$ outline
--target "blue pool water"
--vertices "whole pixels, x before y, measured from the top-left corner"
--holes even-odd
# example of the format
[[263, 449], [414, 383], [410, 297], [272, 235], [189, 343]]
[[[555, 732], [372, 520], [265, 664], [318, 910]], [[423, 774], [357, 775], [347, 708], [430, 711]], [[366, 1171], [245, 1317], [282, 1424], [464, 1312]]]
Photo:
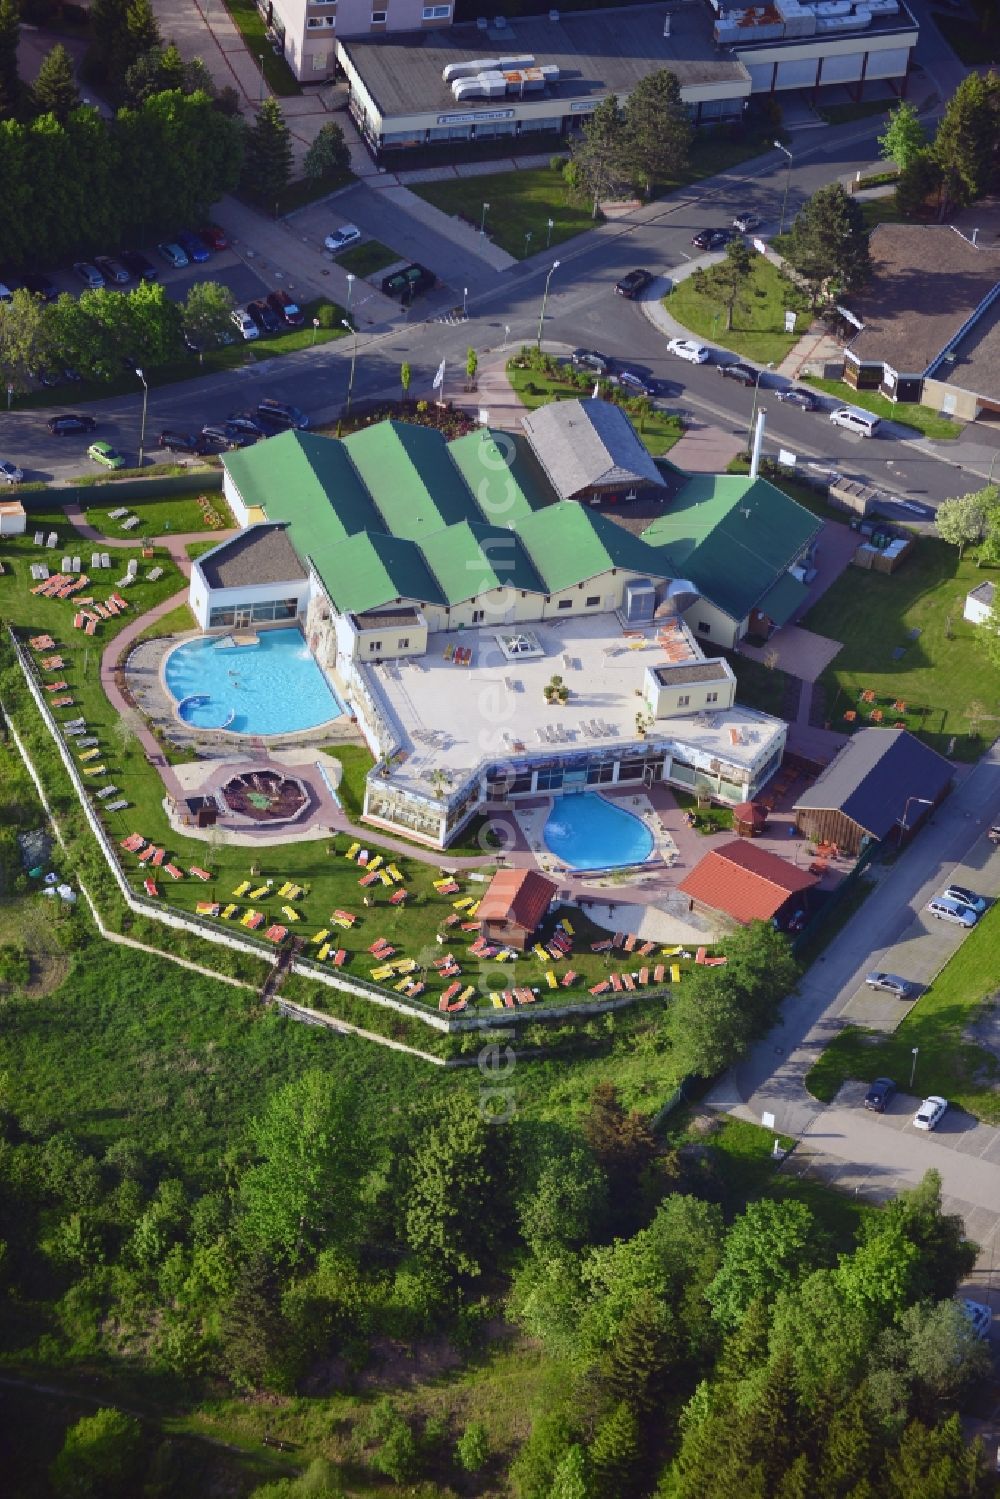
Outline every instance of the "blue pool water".
[[653, 834], [639, 818], [595, 793], [584, 793], [558, 796], [543, 831], [544, 841], [550, 852], [570, 867], [580, 869], [601, 869], [641, 863], [648, 858], [654, 847]]
[[205, 637], [182, 643], [169, 653], [163, 667], [166, 686], [177, 701], [179, 714], [188, 724], [202, 729], [225, 728], [235, 733], [263, 735], [286, 734], [310, 729], [336, 718], [344, 711], [296, 627], [262, 631], [256, 645], [232, 647], [229, 637]]

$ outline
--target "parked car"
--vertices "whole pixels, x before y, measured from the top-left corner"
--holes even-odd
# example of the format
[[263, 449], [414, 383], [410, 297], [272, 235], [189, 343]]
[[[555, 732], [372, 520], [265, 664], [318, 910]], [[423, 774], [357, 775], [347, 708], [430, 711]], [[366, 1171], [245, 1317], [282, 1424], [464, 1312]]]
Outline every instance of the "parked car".
[[185, 230], [177, 235], [177, 242], [192, 263], [206, 263], [210, 258], [212, 253], [209, 247], [199, 235]]
[[114, 284], [123, 285], [128, 283], [130, 279], [130, 273], [122, 263], [114, 257], [102, 255], [94, 257], [94, 264], [101, 272], [107, 282]]
[[381, 288], [383, 294], [400, 300], [403, 305], [408, 305], [419, 295], [432, 289], [436, 284], [436, 277], [432, 272], [418, 263], [412, 263], [402, 269], [383, 278]]
[[234, 308], [230, 314], [230, 319], [241, 335], [243, 339], [249, 341], [259, 337], [259, 329], [256, 323], [245, 308]]
[[869, 1087], [864, 1098], [864, 1108], [878, 1113], [884, 1112], [896, 1090], [894, 1080], [887, 1078], [876, 1078]]
[[615, 289], [616, 293], [630, 300], [638, 297], [655, 279], [652, 273], [643, 269], [637, 269], [630, 272], [616, 283]]
[[694, 247], [704, 250], [712, 250], [722, 247], [733, 237], [729, 229], [720, 228], [710, 229], [706, 228], [694, 235], [691, 242]]
[[13, 293], [11, 288], [5, 283], [0, 280], [0, 303], [9, 303], [13, 301]]
[[203, 455], [209, 451], [209, 444], [201, 434], [194, 434], [172, 429], [167, 429], [160, 432], [157, 439], [157, 446], [164, 450], [195, 455]]
[[97, 422], [92, 416], [84, 414], [64, 414], [49, 418], [46, 423], [49, 433], [55, 435], [66, 435], [96, 430]]
[[972, 1325], [973, 1331], [978, 1338], [985, 1340], [988, 1336], [992, 1326], [993, 1316], [992, 1309], [989, 1305], [966, 1298], [959, 1298], [959, 1304], [964, 1310]]
[[599, 375], [606, 375], [610, 369], [610, 360], [595, 351], [579, 348], [570, 355], [570, 361], [574, 368], [588, 370]]
[[943, 893], [944, 898], [956, 901], [970, 908], [980, 915], [986, 910], [987, 902], [985, 898], [977, 894], [970, 889], [957, 884], [950, 884]]
[[10, 485], [19, 484], [24, 479], [23, 470], [11, 461], [5, 460], [0, 460], [0, 481]]
[[257, 405], [257, 416], [261, 423], [283, 430], [291, 428], [297, 430], [307, 430], [310, 425], [310, 418], [294, 405], [271, 398], [264, 397]]
[[926, 909], [936, 918], [968, 928], [973, 927], [978, 920], [978, 914], [973, 908], [961, 902], [951, 899], [947, 899], [943, 896], [939, 896], [928, 903]]
[[162, 258], [173, 268], [183, 268], [189, 264], [189, 257], [180, 244], [175, 241], [167, 241], [158, 244], [157, 249]]
[[701, 364], [708, 362], [710, 357], [710, 352], [708, 348], [694, 340], [685, 338], [673, 338], [668, 341], [667, 350], [675, 356], [692, 363]]
[[340, 229], [334, 231], [325, 238], [324, 244], [325, 250], [335, 254], [361, 239], [361, 231], [354, 224], [343, 224]]
[[208, 443], [227, 449], [233, 449], [251, 446], [257, 439], [253, 434], [231, 426], [227, 423], [206, 424], [202, 429], [201, 436]]
[[778, 400], [790, 404], [806, 411], [813, 411], [818, 408], [819, 402], [816, 396], [810, 391], [800, 388], [790, 388], [776, 391]]
[[716, 366], [721, 377], [735, 380], [745, 387], [755, 386], [758, 381], [758, 372], [746, 364], [735, 362], [727, 364]]
[[905, 999], [909, 997], [912, 991], [912, 985], [904, 979], [891, 973], [875, 971], [867, 974], [864, 984], [873, 989], [888, 992], [901, 999]]
[[759, 215], [752, 211], [745, 211], [736, 215], [732, 222], [732, 227], [741, 233], [751, 233], [760, 227], [763, 221]]
[[988, 830], [987, 835], [990, 841], [994, 843], [1000, 843], [1000, 824], [992, 824]]
[[269, 293], [266, 299], [268, 304], [282, 322], [289, 326], [300, 326], [304, 321], [304, 315], [300, 307], [288, 293], [282, 290], [277, 290]]
[[57, 287], [49, 278], [42, 274], [26, 272], [21, 276], [22, 286], [33, 295], [38, 296], [48, 303], [56, 300], [59, 294]]
[[209, 224], [201, 228], [198, 232], [200, 238], [212, 251], [221, 252], [229, 247], [229, 241], [223, 230], [216, 225]]
[[236, 430], [247, 433], [256, 438], [264, 436], [264, 428], [255, 415], [249, 412], [238, 412], [227, 415], [226, 425]]
[[84, 261], [74, 262], [72, 269], [79, 279], [90, 289], [102, 289], [105, 285], [105, 279], [101, 272], [94, 264]]
[[87, 450], [87, 456], [104, 467], [115, 470], [125, 467], [125, 457], [107, 441], [100, 440], [91, 444]]
[[262, 333], [272, 334], [281, 331], [283, 326], [282, 320], [274, 310], [261, 298], [248, 303], [246, 310]]
[[653, 398], [656, 394], [656, 388], [653, 381], [636, 371], [627, 368], [619, 370], [611, 379], [625, 389], [627, 394]]
[[136, 279], [147, 281], [153, 281], [158, 279], [159, 273], [155, 265], [141, 252], [133, 251], [122, 251], [119, 258], [123, 264]]
[[948, 1106], [948, 1101], [939, 1096], [932, 1095], [923, 1101], [913, 1119], [913, 1126], [920, 1130], [929, 1132], [934, 1130], [947, 1110]]
[[875, 414], [846, 407], [841, 407], [831, 413], [829, 419], [832, 423], [863, 437], [874, 437], [877, 433], [881, 424], [881, 418]]

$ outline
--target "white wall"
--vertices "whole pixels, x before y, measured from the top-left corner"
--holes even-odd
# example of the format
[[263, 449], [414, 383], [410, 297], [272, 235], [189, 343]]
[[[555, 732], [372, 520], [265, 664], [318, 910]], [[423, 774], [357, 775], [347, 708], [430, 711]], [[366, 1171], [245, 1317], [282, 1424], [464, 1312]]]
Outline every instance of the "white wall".
[[224, 469], [223, 492], [232, 512], [237, 525], [241, 528], [246, 528], [249, 523], [248, 507], [245, 503], [235, 482], [228, 471]]
[[[746, 625], [746, 621], [737, 622], [706, 599], [700, 598], [683, 615], [684, 622], [707, 655], [711, 653], [711, 645], [720, 645], [726, 648], [732, 648], [737, 644]], [[698, 628], [700, 623], [707, 623], [710, 629], [707, 633]]]
[[988, 621], [991, 611], [990, 606], [981, 600], [973, 597], [971, 593], [966, 596], [963, 614], [965, 619], [975, 624], [982, 624]]
[[0, 535], [11, 536], [24, 534], [26, 530], [26, 514], [22, 508], [20, 511], [14, 510], [8, 510], [0, 511]]
[[211, 610], [237, 606], [251, 606], [256, 603], [295, 598], [297, 603], [297, 615], [304, 614], [309, 601], [311, 589], [309, 581], [300, 579], [293, 581], [251, 585], [233, 588], [210, 589], [197, 562], [193, 565], [189, 593], [189, 604], [201, 628], [208, 629]]

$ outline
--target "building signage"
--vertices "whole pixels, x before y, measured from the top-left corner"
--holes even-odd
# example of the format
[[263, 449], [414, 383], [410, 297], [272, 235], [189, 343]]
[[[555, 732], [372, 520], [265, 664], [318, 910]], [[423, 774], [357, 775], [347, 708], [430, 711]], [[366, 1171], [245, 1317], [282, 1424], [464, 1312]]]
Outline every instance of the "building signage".
[[438, 125], [459, 124], [500, 121], [514, 118], [515, 109], [502, 109], [504, 110], [480, 111], [465, 113], [454, 113], [438, 115], [437, 120]]
[[570, 106], [571, 112], [579, 113], [584, 112], [589, 112], [595, 110], [597, 106], [597, 101], [579, 101], [572, 102]]

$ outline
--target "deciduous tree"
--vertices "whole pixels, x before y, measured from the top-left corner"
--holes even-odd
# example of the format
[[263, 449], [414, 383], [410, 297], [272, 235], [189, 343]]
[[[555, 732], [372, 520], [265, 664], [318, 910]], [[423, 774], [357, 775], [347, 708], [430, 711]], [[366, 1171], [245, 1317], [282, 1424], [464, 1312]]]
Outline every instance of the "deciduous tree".
[[0, 0], [0, 121], [15, 118], [20, 110], [23, 91], [18, 69], [18, 50], [20, 35], [20, 15], [19, 0]]
[[141, 1460], [141, 1433], [138, 1421], [114, 1408], [101, 1408], [94, 1415], [81, 1418], [67, 1432], [62, 1449], [49, 1470], [51, 1486], [60, 1499], [115, 1499], [135, 1493]]
[[721, 1267], [706, 1292], [716, 1318], [724, 1328], [733, 1329], [738, 1325], [753, 1302], [772, 1303], [783, 1290], [794, 1285], [817, 1266], [823, 1251], [823, 1239], [807, 1206], [795, 1200], [777, 1201], [766, 1198], [750, 1204], [734, 1221], [725, 1239]]
[[405, 1204], [405, 1232], [408, 1243], [419, 1255], [433, 1259], [455, 1277], [477, 1279], [492, 1248], [499, 1218], [504, 1217], [507, 1185], [503, 1167], [504, 1127], [491, 1125], [465, 1099], [455, 1095], [443, 1102], [410, 1145], [411, 1157]]
[[942, 501], [936, 510], [935, 524], [939, 536], [947, 542], [958, 547], [960, 557], [966, 546], [981, 540], [985, 532], [986, 522], [986, 510], [983, 499], [983, 490]]
[[192, 284], [182, 306], [181, 317], [184, 331], [200, 350], [212, 347], [219, 343], [223, 335], [231, 330], [230, 314], [235, 306], [235, 296], [225, 284], [213, 281], [203, 281]]
[[633, 181], [649, 195], [656, 184], [666, 184], [677, 180], [686, 168], [693, 132], [690, 114], [681, 97], [680, 85], [676, 74], [666, 69], [660, 69], [643, 77], [631, 92], [625, 105], [622, 125], [624, 138], [622, 144], [623, 157]]
[[890, 112], [886, 130], [878, 139], [883, 159], [895, 163], [901, 172], [906, 170], [916, 156], [926, 148], [927, 136], [915, 106], [907, 101], [902, 101]]
[[697, 291], [721, 303], [726, 312], [726, 331], [732, 331], [735, 307], [746, 308], [744, 292], [754, 268], [755, 253], [740, 236], [729, 240], [723, 260], [710, 267], [698, 270], [695, 274], [695, 284]]

